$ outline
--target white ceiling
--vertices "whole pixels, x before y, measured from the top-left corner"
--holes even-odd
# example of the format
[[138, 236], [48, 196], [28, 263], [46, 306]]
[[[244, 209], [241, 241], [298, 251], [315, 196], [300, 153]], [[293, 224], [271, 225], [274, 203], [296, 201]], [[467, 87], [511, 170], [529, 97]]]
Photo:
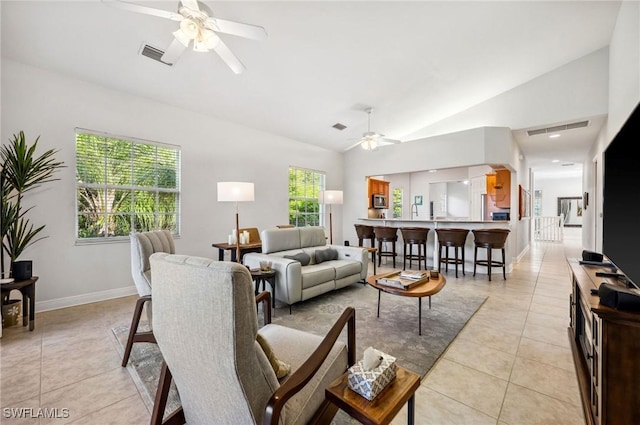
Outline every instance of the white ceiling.
[[[397, 140], [608, 45], [620, 3], [612, 1], [525, 2], [397, 1], [261, 1], [205, 2], [217, 17], [263, 26], [269, 37], [261, 42], [230, 36], [221, 37], [248, 69], [237, 76], [213, 53], [186, 52], [172, 68], [138, 54], [144, 43], [166, 50], [178, 23], [166, 19], [120, 10], [96, 0], [76, 1], [2, 1], [2, 57], [66, 74], [105, 86], [341, 152], [368, 129], [365, 109], [372, 105], [371, 129]], [[558, 144], [543, 143], [514, 133], [528, 158], [548, 158], [550, 148], [565, 162], [581, 161], [606, 117], [590, 117], [593, 121], [588, 129], [567, 131], [562, 140], [568, 151], [557, 150]], [[136, 1], [131, 1], [176, 12], [179, 1]], [[341, 132], [331, 127], [338, 122], [348, 127]]]

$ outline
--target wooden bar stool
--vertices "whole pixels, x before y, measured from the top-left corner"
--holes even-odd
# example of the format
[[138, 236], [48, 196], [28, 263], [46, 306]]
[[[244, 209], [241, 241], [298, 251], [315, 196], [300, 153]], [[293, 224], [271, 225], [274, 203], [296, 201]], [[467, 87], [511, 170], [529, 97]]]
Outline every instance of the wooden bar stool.
[[[430, 230], [429, 228], [419, 227], [401, 227], [400, 229], [404, 244], [403, 253], [404, 251], [403, 260], [403, 269], [406, 269], [406, 261], [409, 260], [409, 266], [411, 269], [413, 260], [417, 260], [418, 264], [418, 270], [421, 270], [421, 261], [424, 261], [424, 269], [427, 270], [426, 252], [427, 254], [427, 237]], [[413, 255], [413, 245], [417, 245], [418, 253]]]
[[[465, 261], [465, 243], [469, 230], [460, 228], [438, 228], [436, 230], [439, 248], [438, 256], [439, 256], [438, 268], [439, 272], [443, 263], [445, 264], [445, 271], [448, 272], [448, 265], [451, 264], [455, 265], [455, 271], [456, 279], [458, 276], [458, 265], [462, 264], [462, 274], [465, 275], [464, 265]], [[449, 248], [453, 246], [454, 252], [454, 256], [452, 259], [449, 255]], [[459, 251], [461, 251], [461, 258], [459, 258]], [[445, 254], [443, 256], [443, 249]]]
[[370, 240], [370, 246], [371, 248], [375, 247], [375, 235], [374, 231], [373, 226], [360, 224], [354, 224], [358, 239], [358, 246], [363, 246], [364, 248], [363, 241], [366, 240]]
[[[486, 266], [488, 269], [488, 278], [491, 282], [491, 267], [501, 267], [502, 269], [504, 281], [506, 278], [505, 246], [510, 230], [506, 229], [477, 229], [472, 230], [474, 237], [474, 267], [473, 276], [476, 276], [476, 265]], [[483, 248], [487, 249], [487, 258], [484, 260], [478, 260], [477, 257], [478, 248]], [[501, 249], [502, 261], [492, 259], [492, 249]]]
[[[378, 266], [382, 265], [381, 264], [382, 257], [392, 257], [393, 261], [393, 268], [397, 267], [396, 266], [396, 243], [398, 238], [397, 233], [397, 227], [381, 226], [374, 226], [374, 232], [376, 239], [378, 242]], [[390, 250], [384, 250], [383, 248], [385, 243], [390, 243], [391, 245]]]

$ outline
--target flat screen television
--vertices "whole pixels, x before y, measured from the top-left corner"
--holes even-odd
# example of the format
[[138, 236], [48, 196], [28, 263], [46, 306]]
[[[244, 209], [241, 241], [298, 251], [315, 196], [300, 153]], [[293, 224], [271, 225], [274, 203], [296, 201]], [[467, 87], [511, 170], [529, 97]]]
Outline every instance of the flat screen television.
[[640, 143], [640, 103], [628, 118], [623, 126], [604, 152], [603, 195], [603, 253], [631, 282], [636, 287], [640, 287], [640, 157], [637, 152]]

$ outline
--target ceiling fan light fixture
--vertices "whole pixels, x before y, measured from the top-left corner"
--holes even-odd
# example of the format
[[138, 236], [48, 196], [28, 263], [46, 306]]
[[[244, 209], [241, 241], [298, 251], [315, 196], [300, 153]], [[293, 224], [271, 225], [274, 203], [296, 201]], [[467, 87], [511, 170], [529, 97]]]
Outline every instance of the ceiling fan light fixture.
[[365, 150], [373, 150], [377, 148], [378, 144], [376, 138], [371, 136], [365, 136], [361, 142], [361, 147]]
[[184, 34], [184, 35], [190, 39], [194, 39], [198, 36], [200, 31], [200, 27], [197, 22], [189, 18], [185, 18], [180, 21], [180, 29]]

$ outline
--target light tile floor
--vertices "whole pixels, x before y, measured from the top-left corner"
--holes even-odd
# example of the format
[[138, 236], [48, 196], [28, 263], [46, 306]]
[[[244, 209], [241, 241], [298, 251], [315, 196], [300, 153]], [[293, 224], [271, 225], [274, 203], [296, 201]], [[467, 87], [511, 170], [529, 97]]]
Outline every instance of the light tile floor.
[[[585, 424], [567, 335], [570, 285], [566, 257], [578, 257], [581, 250], [578, 229], [569, 229], [563, 244], [551, 243], [535, 243], [504, 280], [496, 274], [491, 283], [482, 273], [473, 278], [470, 272], [457, 280], [452, 271], [447, 274], [448, 286], [464, 291], [488, 296], [487, 300], [465, 327], [426, 376], [416, 394], [416, 424], [469, 425]], [[29, 332], [20, 326], [5, 329], [0, 344], [0, 424], [87, 424], [108, 425], [147, 424], [151, 416], [127, 370], [120, 366], [121, 359], [111, 332], [112, 327], [129, 323], [137, 296], [133, 296], [37, 314], [35, 331]], [[37, 408], [55, 408], [58, 418], [7, 418], [12, 413], [5, 408], [33, 408], [32, 414], [38, 413]], [[393, 421], [394, 425], [406, 424], [405, 407]]]

